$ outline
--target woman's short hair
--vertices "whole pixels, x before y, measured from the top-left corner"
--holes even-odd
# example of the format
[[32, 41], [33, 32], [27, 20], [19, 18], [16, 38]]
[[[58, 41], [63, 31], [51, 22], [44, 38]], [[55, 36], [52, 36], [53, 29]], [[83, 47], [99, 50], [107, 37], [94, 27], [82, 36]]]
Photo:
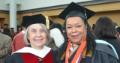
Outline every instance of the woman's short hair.
[[[26, 45], [30, 45], [29, 38], [28, 40], [29, 34], [28, 32], [29, 30], [33, 24], [32, 24], [28, 26], [25, 32], [24, 37], [24, 41]], [[47, 36], [47, 40], [46, 44], [48, 44], [50, 41], [51, 40], [49, 32], [45, 25], [41, 23], [36, 23], [37, 26], [39, 24], [42, 28], [43, 29], [44, 29]]]

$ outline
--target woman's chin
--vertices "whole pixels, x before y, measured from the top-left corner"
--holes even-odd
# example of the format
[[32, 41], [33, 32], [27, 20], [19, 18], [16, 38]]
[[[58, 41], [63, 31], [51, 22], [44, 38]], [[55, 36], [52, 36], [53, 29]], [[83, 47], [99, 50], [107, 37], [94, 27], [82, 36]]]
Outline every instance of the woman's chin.
[[80, 40], [72, 40], [72, 43], [77, 44], [81, 43], [80, 42]]

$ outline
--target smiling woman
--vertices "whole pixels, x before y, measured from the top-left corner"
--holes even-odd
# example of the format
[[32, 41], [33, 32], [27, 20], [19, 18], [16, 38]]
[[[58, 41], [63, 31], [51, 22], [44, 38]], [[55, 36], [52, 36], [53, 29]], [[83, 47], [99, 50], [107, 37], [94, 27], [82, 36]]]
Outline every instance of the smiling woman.
[[[24, 38], [26, 43], [29, 45], [30, 44], [33, 48], [40, 49], [42, 49], [44, 45], [48, 42], [49, 42], [50, 37], [49, 34], [48, 30], [47, 29], [44, 24], [33, 24], [29, 26], [26, 31], [25, 36]], [[29, 40], [29, 41], [28, 42], [28, 40]], [[30, 42], [31, 43], [29, 43], [29, 42]]]
[[46, 45], [49, 41], [50, 37], [49, 32], [45, 25], [41, 23], [37, 22], [39, 23], [34, 23], [28, 26], [25, 32], [24, 37], [25, 42], [27, 45], [28, 46], [23, 48], [19, 50], [18, 50], [15, 52], [9, 57], [8, 58], [6, 61], [6, 63], [57, 63], [56, 60], [53, 50], [49, 47], [46, 46]]
[[[61, 18], [65, 20], [65, 28], [66, 34], [65, 34], [67, 38], [66, 37], [67, 44], [64, 46], [66, 47], [66, 51], [64, 55], [63, 53], [62, 57], [63, 59], [63, 55], [65, 56], [63, 60], [63, 63], [65, 62], [66, 63], [118, 63], [118, 54], [117, 56], [115, 51], [115, 54], [113, 49], [112, 51], [112, 47], [109, 44], [108, 42], [102, 40], [98, 41], [97, 42], [96, 38], [91, 31], [91, 28], [87, 21], [87, 20], [95, 14], [96, 13], [88, 9], [73, 2], [67, 6], [59, 16]], [[67, 48], [66, 46], [67, 45]], [[114, 54], [111, 54], [112, 53]], [[114, 55], [116, 56], [113, 56]]]

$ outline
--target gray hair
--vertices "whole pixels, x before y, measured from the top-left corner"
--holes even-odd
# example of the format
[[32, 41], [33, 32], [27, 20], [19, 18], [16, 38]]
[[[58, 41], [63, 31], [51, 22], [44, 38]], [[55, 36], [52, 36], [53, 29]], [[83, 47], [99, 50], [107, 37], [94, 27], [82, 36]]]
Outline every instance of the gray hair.
[[[31, 27], [33, 24], [32, 24], [28, 26], [25, 32], [24, 37], [24, 41], [26, 45], [30, 45], [29, 38], [28, 40], [29, 33], [28, 32]], [[41, 29], [44, 29], [47, 36], [47, 40], [46, 44], [48, 44], [51, 40], [49, 32], [45, 25], [41, 23], [35, 23], [38, 24], [43, 28]]]

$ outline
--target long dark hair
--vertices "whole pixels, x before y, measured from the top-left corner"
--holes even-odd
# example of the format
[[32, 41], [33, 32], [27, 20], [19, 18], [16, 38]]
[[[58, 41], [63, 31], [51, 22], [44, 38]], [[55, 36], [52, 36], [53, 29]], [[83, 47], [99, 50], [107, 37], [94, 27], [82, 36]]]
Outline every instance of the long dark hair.
[[[96, 37], [93, 32], [91, 27], [88, 23], [89, 22], [85, 21], [87, 23], [85, 25], [87, 26], [87, 51], [93, 50], [94, 51], [95, 49], [96, 44], [95, 41]], [[93, 53], [94, 53], [94, 52], [93, 52]]]
[[[87, 52], [91, 50], [93, 50], [94, 52], [96, 44], [95, 41], [96, 38], [92, 31], [92, 29], [90, 25], [88, 24], [87, 20], [86, 20], [82, 18], [84, 22], [84, 23], [87, 27]], [[65, 36], [66, 34], [65, 38], [68, 39], [67, 36], [66, 29], [65, 25], [66, 27], [66, 22], [65, 20], [64, 24]], [[72, 15], [70, 16], [69, 17], [76, 17]], [[79, 17], [81, 18], [80, 15]], [[66, 17], [68, 18], [68, 16]], [[66, 41], [67, 41], [67, 40], [66, 39]]]

